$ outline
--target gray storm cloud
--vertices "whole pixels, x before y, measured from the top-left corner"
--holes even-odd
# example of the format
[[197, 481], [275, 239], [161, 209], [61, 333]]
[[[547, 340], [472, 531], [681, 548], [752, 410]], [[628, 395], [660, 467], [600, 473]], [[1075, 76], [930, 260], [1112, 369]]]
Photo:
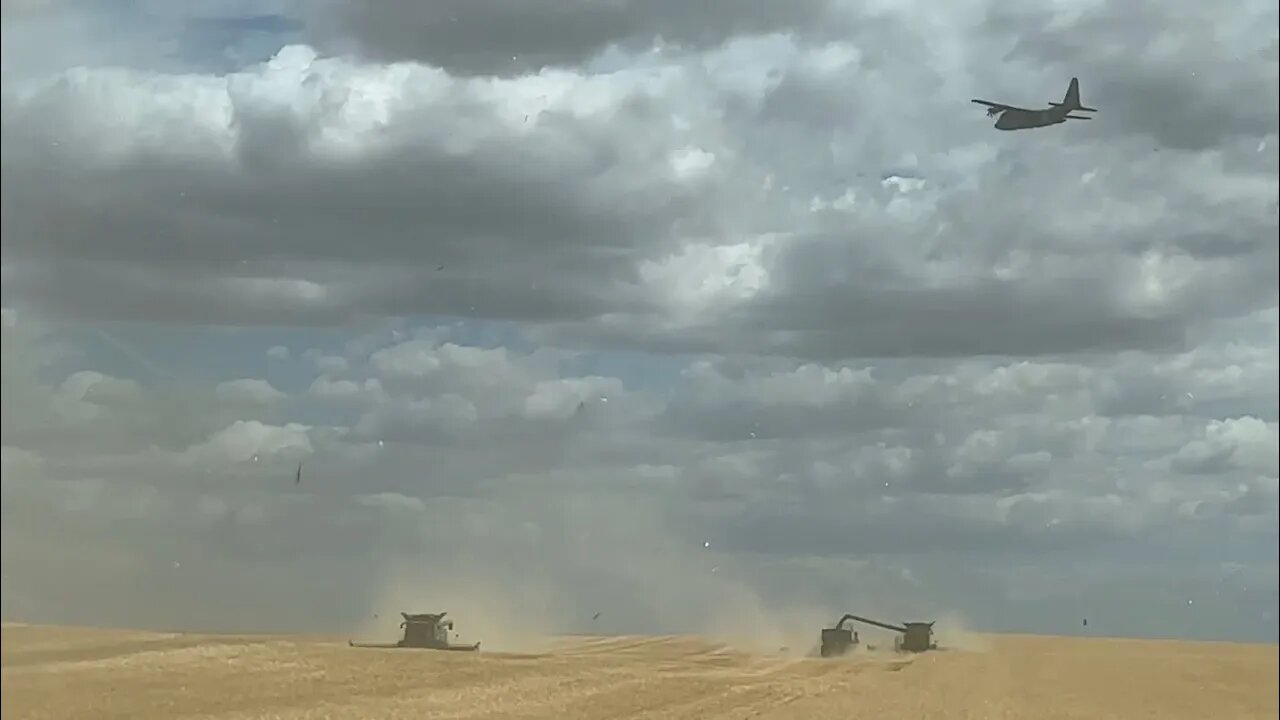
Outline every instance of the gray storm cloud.
[[[978, 626], [1075, 632], [1085, 603], [1092, 630], [1229, 637], [1276, 635], [1278, 174], [1274, 3], [1210, 11], [1190, 3], [1064, 4], [855, 7], [848, 3], [342, 3], [138, 5], [127, 11], [74, 2], [5, 4], [2, 132], [4, 613], [67, 621], [186, 625], [193, 612], [214, 628], [349, 629], [431, 594], [439, 578], [456, 578], [448, 603], [477, 603], [477, 631], [517, 622], [511, 596], [536, 599], [539, 630], [579, 630], [598, 611], [610, 631], [717, 630], [773, 613], [961, 614]], [[999, 134], [968, 98], [1053, 101], [1073, 75], [1098, 115], [1090, 124]]]

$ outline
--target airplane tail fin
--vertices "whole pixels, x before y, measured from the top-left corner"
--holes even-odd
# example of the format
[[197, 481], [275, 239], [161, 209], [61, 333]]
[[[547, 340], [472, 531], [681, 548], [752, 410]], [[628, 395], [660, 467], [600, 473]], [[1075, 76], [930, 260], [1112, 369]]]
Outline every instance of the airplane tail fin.
[[1062, 101], [1059, 105], [1066, 108], [1069, 111], [1075, 111], [1096, 112], [1096, 109], [1083, 106], [1080, 101], [1079, 83], [1078, 78], [1072, 77]]
[[1080, 107], [1079, 85], [1078, 78], [1074, 77], [1070, 81], [1068, 88], [1063, 98], [1062, 105], [1071, 110], [1074, 110]]

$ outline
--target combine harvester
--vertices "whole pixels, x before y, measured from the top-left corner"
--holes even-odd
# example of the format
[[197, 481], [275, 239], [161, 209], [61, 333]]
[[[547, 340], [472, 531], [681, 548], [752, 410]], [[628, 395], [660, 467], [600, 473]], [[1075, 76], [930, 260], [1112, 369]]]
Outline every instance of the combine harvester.
[[825, 658], [845, 655], [859, 645], [858, 634], [844, 624], [852, 620], [897, 633], [894, 643], [894, 651], [915, 653], [938, 649], [932, 637], [934, 622], [908, 622], [900, 626], [889, 624], [850, 614], [845, 614], [830, 628], [822, 628], [821, 633], [820, 656]]
[[399, 627], [403, 630], [403, 639], [394, 643], [359, 643], [355, 641], [349, 641], [349, 646], [364, 648], [412, 648], [470, 652], [477, 652], [480, 648], [479, 642], [470, 645], [460, 644], [450, 644], [449, 639], [449, 631], [453, 629], [453, 621], [443, 619], [447, 613], [442, 612], [437, 614], [432, 613], [412, 614], [401, 612], [403, 620]]

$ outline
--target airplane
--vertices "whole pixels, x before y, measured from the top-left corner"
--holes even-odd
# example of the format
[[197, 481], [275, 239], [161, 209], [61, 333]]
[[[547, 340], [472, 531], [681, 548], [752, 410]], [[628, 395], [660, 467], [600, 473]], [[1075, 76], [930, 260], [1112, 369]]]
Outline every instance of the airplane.
[[999, 116], [994, 125], [995, 129], [1006, 130], [1030, 129], [1064, 123], [1067, 119], [1080, 120], [1090, 120], [1090, 116], [1072, 115], [1075, 111], [1090, 112], [1097, 112], [1096, 108], [1084, 107], [1080, 103], [1078, 78], [1073, 77], [1061, 103], [1049, 103], [1050, 107], [1046, 109], [1036, 110], [1001, 104], [979, 99], [972, 99], [971, 102], [987, 106], [988, 117]]

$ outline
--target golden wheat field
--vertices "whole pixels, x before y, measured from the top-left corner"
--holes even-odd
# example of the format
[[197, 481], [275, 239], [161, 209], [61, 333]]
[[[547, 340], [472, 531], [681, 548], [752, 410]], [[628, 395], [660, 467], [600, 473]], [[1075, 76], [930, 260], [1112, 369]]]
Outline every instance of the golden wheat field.
[[967, 647], [912, 656], [864, 653], [837, 660], [750, 654], [697, 637], [564, 637], [534, 653], [474, 653], [349, 648], [342, 639], [266, 636], [222, 636], [16, 625], [3, 627], [3, 718], [57, 719], [232, 718], [436, 718], [443, 719], [730, 718], [980, 718], [1079, 719], [1124, 718], [1275, 718], [1277, 714], [1277, 646], [1265, 645], [987, 635]]

